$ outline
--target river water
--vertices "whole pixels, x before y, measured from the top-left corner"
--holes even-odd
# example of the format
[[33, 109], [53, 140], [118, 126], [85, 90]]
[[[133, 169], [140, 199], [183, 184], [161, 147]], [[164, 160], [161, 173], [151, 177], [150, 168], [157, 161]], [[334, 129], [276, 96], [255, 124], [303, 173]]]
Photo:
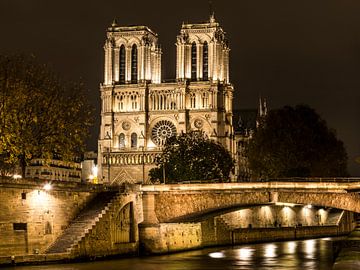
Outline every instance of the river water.
[[334, 258], [332, 245], [334, 240], [338, 240], [338, 238], [322, 238], [320, 239], [315, 239], [254, 244], [249, 244], [232, 247], [221, 247], [192, 251], [168, 255], [133, 258], [127, 258], [103, 261], [97, 261], [82, 263], [13, 267], [4, 269], [31, 270], [121, 270], [178, 270], [227, 269], [231, 270], [236, 269], [241, 270], [249, 269], [264, 270], [266, 269], [287, 270], [299, 269], [304, 270], [328, 270], [332, 268]]

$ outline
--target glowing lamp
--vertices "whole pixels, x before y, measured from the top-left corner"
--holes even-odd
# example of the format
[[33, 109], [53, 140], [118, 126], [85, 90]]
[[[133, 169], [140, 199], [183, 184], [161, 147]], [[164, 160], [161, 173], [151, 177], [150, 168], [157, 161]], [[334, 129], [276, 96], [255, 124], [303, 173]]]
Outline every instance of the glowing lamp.
[[46, 183], [48, 184], [45, 184], [43, 188], [44, 188], [44, 190], [48, 191], [52, 189], [52, 187], [50, 183]]
[[93, 178], [97, 177], [98, 175], [98, 168], [96, 165], [92, 167], [92, 174]]

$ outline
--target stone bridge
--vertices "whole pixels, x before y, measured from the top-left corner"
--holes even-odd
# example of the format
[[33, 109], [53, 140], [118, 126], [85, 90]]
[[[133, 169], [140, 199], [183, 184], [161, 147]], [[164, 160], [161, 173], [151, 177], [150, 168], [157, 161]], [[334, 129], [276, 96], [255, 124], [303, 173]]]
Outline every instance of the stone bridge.
[[265, 182], [230, 183], [204, 184], [189, 184], [183, 185], [179, 184], [165, 185], [145, 185], [141, 187], [143, 198], [144, 224], [151, 224], [194, 221], [210, 215], [217, 215], [239, 209], [257, 205], [266, 205], [286, 203], [307, 205], [310, 204], [316, 206], [334, 208], [360, 213], [360, 181], [315, 182], [301, 181], [296, 182], [280, 181]]

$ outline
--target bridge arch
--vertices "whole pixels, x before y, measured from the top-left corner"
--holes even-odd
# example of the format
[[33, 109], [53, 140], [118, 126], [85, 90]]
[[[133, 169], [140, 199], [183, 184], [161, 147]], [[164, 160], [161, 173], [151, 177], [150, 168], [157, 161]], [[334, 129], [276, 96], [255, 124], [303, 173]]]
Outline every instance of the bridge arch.
[[241, 191], [237, 190], [205, 190], [197, 191], [193, 190], [185, 191], [180, 191], [144, 192], [149, 196], [153, 196], [152, 201], [154, 205], [153, 207], [157, 221], [161, 223], [166, 222], [174, 222], [189, 219], [195, 219], [204, 215], [213, 215], [217, 213], [224, 213], [252, 206], [273, 204], [277, 202], [308, 205], [309, 204], [320, 207], [335, 208], [360, 213], [360, 195], [356, 192], [350, 192], [330, 191], [325, 192], [321, 191], [313, 191], [301, 190], [297, 191], [291, 190], [245, 190]]

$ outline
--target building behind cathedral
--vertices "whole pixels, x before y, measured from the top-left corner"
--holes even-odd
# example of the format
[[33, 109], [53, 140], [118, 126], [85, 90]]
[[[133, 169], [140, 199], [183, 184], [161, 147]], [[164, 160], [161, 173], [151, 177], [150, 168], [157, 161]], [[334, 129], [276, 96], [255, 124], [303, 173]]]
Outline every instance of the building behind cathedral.
[[236, 158], [237, 146], [233, 123], [233, 86], [229, 80], [229, 47], [225, 33], [212, 14], [208, 22], [195, 24], [182, 24], [181, 28], [176, 40], [176, 78], [171, 81], [163, 82], [161, 76], [161, 60], [162, 52], [159, 45], [158, 35], [147, 26], [118, 26], [115, 22], [107, 29], [107, 37], [104, 48], [105, 55], [104, 80], [100, 87], [101, 99], [101, 125], [98, 146], [98, 163], [100, 171], [100, 181], [113, 183], [132, 182], [148, 183], [148, 171], [155, 166], [154, 161], [165, 142], [171, 136], [192, 130], [202, 130], [209, 138], [219, 142]]

